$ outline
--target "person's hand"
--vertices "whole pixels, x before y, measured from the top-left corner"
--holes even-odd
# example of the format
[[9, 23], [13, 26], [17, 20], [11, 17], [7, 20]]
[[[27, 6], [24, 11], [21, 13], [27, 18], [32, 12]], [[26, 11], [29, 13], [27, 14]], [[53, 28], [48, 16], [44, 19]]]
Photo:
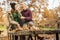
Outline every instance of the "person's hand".
[[21, 17], [21, 19], [25, 19], [25, 17]]

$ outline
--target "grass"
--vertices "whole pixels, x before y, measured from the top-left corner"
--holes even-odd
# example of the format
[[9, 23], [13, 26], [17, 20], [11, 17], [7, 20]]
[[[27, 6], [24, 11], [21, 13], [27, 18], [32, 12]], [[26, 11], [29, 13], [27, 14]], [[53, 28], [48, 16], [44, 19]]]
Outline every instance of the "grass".
[[6, 26], [4, 25], [0, 25], [0, 30], [6, 30]]
[[46, 26], [40, 28], [43, 30], [56, 30], [58, 28], [52, 27], [44, 27]]
[[57, 30], [54, 28], [40, 28], [43, 30]]

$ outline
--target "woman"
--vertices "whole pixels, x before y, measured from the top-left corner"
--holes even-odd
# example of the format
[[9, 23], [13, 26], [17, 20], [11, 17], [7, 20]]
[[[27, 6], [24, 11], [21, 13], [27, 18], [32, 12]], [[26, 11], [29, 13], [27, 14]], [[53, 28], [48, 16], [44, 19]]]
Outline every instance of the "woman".
[[[9, 14], [11, 18], [9, 22], [10, 22], [10, 24], [12, 24], [12, 27], [11, 27], [13, 31], [15, 29], [15, 31], [14, 32], [18, 30], [24, 30], [21, 28], [21, 26], [20, 26], [20, 18], [21, 18], [21, 16], [20, 13], [18, 12], [18, 10], [16, 10], [16, 7], [15, 7], [16, 3], [10, 3], [11, 6], [11, 13]], [[15, 40], [18, 40], [18, 36], [15, 35]], [[14, 39], [14, 36], [13, 39]], [[14, 26], [14, 25], [16, 25]], [[14, 27], [13, 27], [14, 26]], [[16, 27], [15, 27], [16, 26]]]
[[16, 3], [10, 3], [11, 7], [11, 14], [10, 12], [11, 18], [10, 23], [13, 24], [14, 24], [18, 27], [12, 27], [12, 29], [16, 29], [15, 28], [18, 30], [22, 30], [22, 28], [20, 26], [20, 18], [21, 16], [19, 12], [18, 13], [18, 9], [17, 11], [15, 7]]

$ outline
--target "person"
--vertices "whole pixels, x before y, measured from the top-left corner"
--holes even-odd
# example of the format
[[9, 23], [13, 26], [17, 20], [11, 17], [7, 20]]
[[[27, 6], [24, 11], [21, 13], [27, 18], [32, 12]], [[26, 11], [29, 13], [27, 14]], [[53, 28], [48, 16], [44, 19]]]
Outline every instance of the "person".
[[[15, 29], [14, 33], [15, 32], [18, 30], [23, 30], [20, 25], [20, 20], [21, 16], [19, 12], [18, 11], [15, 6], [16, 6], [16, 3], [14, 2], [9, 4], [11, 5], [11, 12], [11, 14], [10, 12], [8, 16], [10, 17], [9, 20], [10, 25], [12, 25], [11, 28], [13, 31]], [[15, 36], [15, 40], [18, 40], [18, 36], [16, 34]], [[12, 40], [14, 39], [14, 35], [13, 38]]]
[[11, 14], [12, 18], [11, 16], [12, 20], [10, 20], [11, 25], [12, 24], [16, 24], [18, 28], [18, 29], [22, 29], [20, 26], [20, 18], [21, 16], [19, 12], [18, 13], [18, 9], [17, 11], [15, 7], [16, 3], [10, 3], [12, 9], [11, 10]]
[[[30, 24], [30, 22], [33, 23], [32, 18], [32, 12], [28, 7], [27, 5], [23, 4], [21, 4], [22, 9], [21, 12], [22, 16], [21, 19], [21, 23], [22, 21], [25, 22], [21, 25], [23, 26], [25, 24]], [[32, 25], [32, 24], [31, 23], [31, 25]]]
[[[33, 26], [32, 15], [32, 11], [28, 8], [29, 7], [24, 4], [21, 4], [22, 9], [21, 12], [22, 15], [21, 20], [21, 25], [24, 26], [22, 25], [26, 24], [30, 26]], [[31, 35], [29, 35], [28, 40], [31, 40], [29, 39], [33, 40]], [[30, 28], [30, 27], [29, 26], [29, 28]]]

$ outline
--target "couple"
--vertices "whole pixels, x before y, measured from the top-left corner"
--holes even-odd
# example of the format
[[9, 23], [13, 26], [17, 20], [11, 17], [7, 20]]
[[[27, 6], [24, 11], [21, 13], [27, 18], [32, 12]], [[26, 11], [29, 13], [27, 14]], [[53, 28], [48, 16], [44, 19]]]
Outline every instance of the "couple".
[[[21, 5], [22, 9], [21, 13], [17, 12], [19, 11], [15, 9], [17, 8], [15, 7], [16, 3], [10, 3], [11, 7], [11, 14], [12, 18], [11, 16], [12, 20], [10, 20], [11, 25], [12, 24], [16, 24], [18, 26], [16, 28], [20, 29], [18, 30], [24, 30], [22, 28], [24, 24], [25, 24], [29, 23], [32, 25], [34, 25], [30, 23], [31, 21], [32, 23], [32, 13], [30, 9], [25, 5], [23, 4]], [[20, 38], [20, 40], [25, 40], [25, 36], [23, 35], [21, 35]], [[19, 37], [15, 36], [15, 40], [17, 40], [17, 38]], [[31, 37], [31, 40], [32, 40], [31, 34], [29, 37]], [[14, 29], [13, 25], [12, 28], [13, 29]], [[22, 17], [21, 15], [22, 13]], [[20, 26], [21, 26], [21, 27], [20, 28]], [[16, 29], [16, 30], [17, 30], [18, 29]]]

